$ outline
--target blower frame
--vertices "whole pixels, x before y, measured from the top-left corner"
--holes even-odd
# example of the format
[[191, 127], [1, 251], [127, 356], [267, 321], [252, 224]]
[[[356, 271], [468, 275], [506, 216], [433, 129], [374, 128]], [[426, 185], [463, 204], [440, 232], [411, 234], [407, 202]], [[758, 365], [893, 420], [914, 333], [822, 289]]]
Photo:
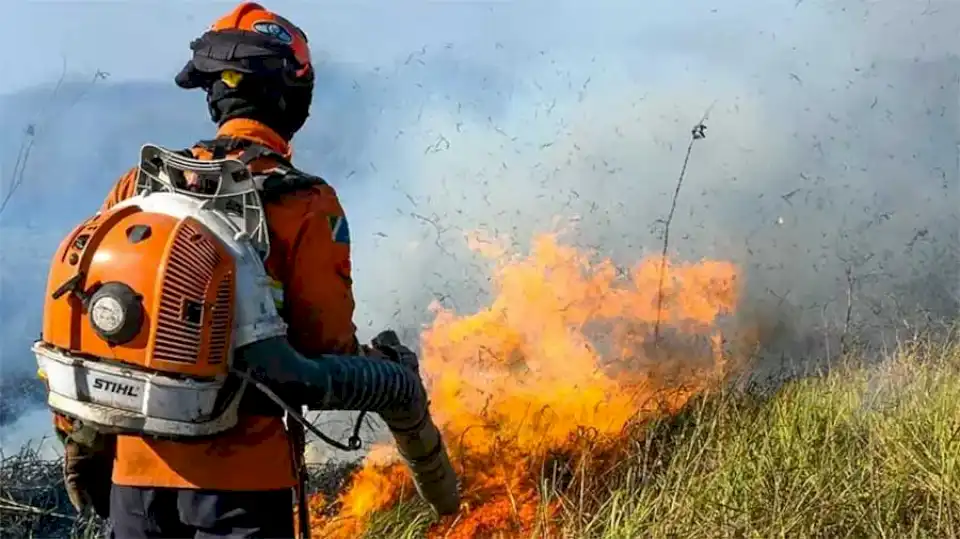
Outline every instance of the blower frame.
[[[31, 346], [49, 387], [49, 407], [94, 426], [103, 432], [144, 434], [160, 437], [205, 437], [226, 431], [236, 424], [239, 404], [248, 382], [232, 383], [228, 376], [235, 350], [258, 341], [286, 335], [287, 326], [275, 307], [271, 282], [262, 262], [270, 251], [264, 212], [254, 178], [240, 161], [229, 159], [202, 162], [150, 144], [141, 148], [141, 164], [137, 180], [138, 193], [79, 225], [60, 245], [51, 268], [42, 339]], [[86, 283], [97, 276], [97, 264], [111, 263], [120, 253], [97, 250], [124, 241], [118, 228], [125, 226], [131, 247], [138, 247], [133, 234], [149, 235], [153, 229], [165, 229], [169, 236], [159, 248], [141, 249], [161, 267], [149, 269], [143, 286], [156, 289], [143, 291], [145, 298], [124, 282]], [[111, 333], [142, 333], [145, 307], [152, 320], [142, 357], [131, 353], [111, 364], [108, 359], [133, 336], [117, 339]], [[163, 319], [173, 303], [200, 305], [194, 334], [186, 336], [188, 321]], [[178, 189], [189, 174], [218, 177], [216, 192], [208, 195]], [[192, 347], [209, 363], [200, 377], [179, 375], [190, 367], [177, 363]], [[202, 331], [203, 324], [215, 322], [203, 303], [213, 298], [216, 302], [211, 310], [222, 309], [219, 337]], [[181, 280], [196, 278], [206, 270], [208, 281], [191, 291]], [[86, 311], [91, 333], [77, 330], [77, 310]], [[209, 348], [218, 344], [227, 348], [214, 366]], [[91, 358], [74, 352], [86, 346], [100, 352]], [[163, 330], [181, 334], [164, 339]], [[164, 344], [164, 360], [157, 359]], [[70, 331], [60, 326], [66, 319]], [[202, 289], [217, 286], [216, 292]]]

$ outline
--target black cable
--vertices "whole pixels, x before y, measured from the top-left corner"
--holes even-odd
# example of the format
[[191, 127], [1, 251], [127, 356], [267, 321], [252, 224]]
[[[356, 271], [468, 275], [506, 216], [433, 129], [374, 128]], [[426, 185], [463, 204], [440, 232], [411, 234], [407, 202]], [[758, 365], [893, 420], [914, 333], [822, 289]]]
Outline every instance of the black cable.
[[234, 369], [230, 371], [246, 381], [251, 383], [279, 406], [285, 410], [288, 414], [305, 428], [326, 443], [338, 449], [345, 451], [356, 451], [362, 448], [362, 441], [359, 436], [359, 432], [361, 428], [362, 421], [365, 416], [366, 412], [362, 411], [355, 425], [354, 431], [346, 445], [326, 435], [311, 423], [304, 418], [302, 414], [296, 410], [268, 387], [264, 384], [255, 379], [246, 372]]

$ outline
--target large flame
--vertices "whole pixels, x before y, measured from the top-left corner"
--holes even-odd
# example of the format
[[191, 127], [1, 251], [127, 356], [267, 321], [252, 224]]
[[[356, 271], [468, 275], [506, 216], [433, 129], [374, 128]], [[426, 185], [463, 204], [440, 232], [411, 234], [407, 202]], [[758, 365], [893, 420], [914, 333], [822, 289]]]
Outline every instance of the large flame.
[[[563, 455], [574, 459], [588, 432], [592, 452], [616, 442], [633, 420], [678, 408], [713, 379], [722, 365], [717, 317], [732, 310], [738, 298], [737, 269], [729, 262], [711, 261], [683, 264], [648, 256], [629, 269], [618, 268], [610, 259], [593, 262], [591, 255], [561, 244], [555, 234], [536, 237], [528, 257], [508, 253], [498, 242], [472, 236], [470, 245], [495, 260], [495, 298], [489, 307], [472, 315], [459, 315], [434, 304], [435, 319], [421, 336], [421, 369], [430, 389], [432, 414], [444, 433], [454, 465], [461, 477], [464, 504], [460, 515], [432, 526], [431, 536], [444, 537], [530, 536], [536, 521], [548, 522], [557, 505], [541, 500], [540, 489], [546, 465]], [[370, 515], [414, 494], [406, 469], [391, 461], [392, 445], [376, 447], [340, 498], [335, 515], [313, 519], [315, 538], [360, 536]], [[664, 340], [684, 341], [683, 352], [664, 355], [651, 345], [654, 325], [659, 325]], [[313, 513], [320, 514], [319, 499]]]

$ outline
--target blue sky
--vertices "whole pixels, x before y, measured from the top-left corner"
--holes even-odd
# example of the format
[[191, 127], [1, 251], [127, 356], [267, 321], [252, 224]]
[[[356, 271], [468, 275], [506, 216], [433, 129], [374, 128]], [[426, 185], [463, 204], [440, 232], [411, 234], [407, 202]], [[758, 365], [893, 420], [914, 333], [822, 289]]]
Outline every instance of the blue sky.
[[[843, 293], [843, 269], [836, 259], [837, 250], [891, 251], [884, 270], [909, 281], [917, 270], [900, 252], [920, 228], [949, 237], [957, 205], [955, 56], [960, 46], [960, 4], [951, 1], [713, 0], [586, 2], [285, 2], [274, 0], [263, 3], [301, 25], [311, 38], [319, 75], [315, 107], [306, 129], [294, 140], [299, 166], [327, 177], [343, 197], [354, 237], [358, 326], [366, 337], [386, 324], [416, 332], [431, 298], [466, 311], [480, 303], [489, 288], [489, 269], [464, 249], [463, 231], [479, 228], [510, 233], [520, 246], [555, 218], [580, 218], [578, 241], [628, 264], [657, 246], [651, 227], [667, 205], [691, 125], [713, 104], [706, 141], [698, 145], [673, 234], [684, 257], [727, 256], [755, 270], [750, 282], [762, 297], [770, 289], [799, 303], [830, 302]], [[188, 43], [236, 3], [215, 1], [8, 1], [0, 49], [6, 51], [0, 83], [0, 193], [5, 193], [25, 125], [41, 121], [36, 145], [15, 202], [0, 221], [0, 370], [30, 366], [25, 350], [37, 330], [47, 257], [67, 230], [94, 209], [144, 141], [180, 146], [211, 134], [201, 93], [176, 90], [171, 79], [189, 55]], [[65, 66], [74, 85], [52, 99], [47, 94]], [[896, 215], [879, 226], [867, 226], [879, 210]], [[110, 77], [90, 88], [85, 82], [98, 69]], [[801, 252], [811, 263], [781, 268]], [[782, 196], [797, 189], [804, 193], [788, 202]], [[781, 216], [788, 226], [770, 227]]]

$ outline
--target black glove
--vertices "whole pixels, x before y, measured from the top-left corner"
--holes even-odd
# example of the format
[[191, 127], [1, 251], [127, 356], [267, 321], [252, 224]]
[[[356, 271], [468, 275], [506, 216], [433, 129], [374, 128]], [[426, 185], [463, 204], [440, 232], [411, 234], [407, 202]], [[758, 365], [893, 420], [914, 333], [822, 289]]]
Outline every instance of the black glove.
[[420, 375], [418, 358], [415, 352], [401, 343], [396, 333], [392, 330], [385, 330], [374, 337], [371, 341], [371, 347], [376, 351], [393, 361], [397, 362], [409, 368], [419, 377]]
[[103, 518], [107, 518], [109, 514], [109, 502], [112, 483], [112, 473], [115, 450], [115, 437], [98, 434], [81, 443], [74, 438], [74, 432], [64, 437], [64, 459], [63, 470], [65, 487], [72, 505], [81, 514], [91, 511]]

